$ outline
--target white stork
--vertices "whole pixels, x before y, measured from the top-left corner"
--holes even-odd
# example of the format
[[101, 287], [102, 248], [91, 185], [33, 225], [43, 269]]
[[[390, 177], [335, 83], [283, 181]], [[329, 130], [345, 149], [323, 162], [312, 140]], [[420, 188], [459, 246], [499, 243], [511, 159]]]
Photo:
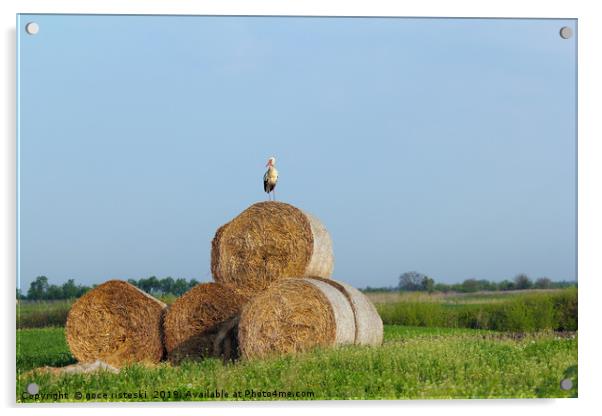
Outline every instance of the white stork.
[[278, 177], [278, 172], [275, 166], [276, 161], [274, 157], [270, 157], [267, 162], [266, 166], [268, 169], [263, 176], [263, 180], [264, 190], [268, 195], [268, 201], [270, 198], [270, 192], [274, 193], [273, 194], [273, 198], [275, 201], [275, 188], [277, 183]]

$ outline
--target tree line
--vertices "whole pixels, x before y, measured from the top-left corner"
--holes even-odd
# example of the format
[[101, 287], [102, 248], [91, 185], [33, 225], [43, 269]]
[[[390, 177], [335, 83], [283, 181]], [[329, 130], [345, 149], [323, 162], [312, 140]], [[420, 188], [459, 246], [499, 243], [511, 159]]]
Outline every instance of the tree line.
[[[422, 273], [413, 271], [404, 273], [399, 278], [398, 286], [380, 287], [368, 287], [363, 290], [367, 292], [380, 291], [410, 291], [441, 292], [457, 292], [468, 293], [480, 291], [503, 291], [533, 289], [550, 289], [572, 287], [577, 287], [576, 281], [553, 281], [545, 276], [532, 281], [526, 274], [519, 274], [511, 280], [504, 280], [500, 282], [495, 282], [484, 279], [467, 279], [460, 283], [451, 284], [437, 283], [433, 279]], [[61, 300], [78, 298], [98, 285], [87, 286], [75, 283], [74, 279], [70, 279], [61, 285], [50, 284], [46, 276], [39, 276], [31, 283], [26, 295], [17, 288], [17, 299], [28, 300]], [[178, 278], [167, 277], [160, 279], [155, 276], [137, 279], [128, 279], [128, 282], [146, 292], [156, 296], [169, 295], [180, 296], [200, 282], [194, 279], [189, 280]]]
[[[75, 283], [74, 279], [70, 279], [61, 285], [50, 284], [46, 276], [38, 276], [31, 284], [26, 294], [22, 293], [20, 289], [17, 289], [17, 299], [30, 300], [58, 300], [78, 298], [98, 285], [87, 286]], [[128, 282], [146, 292], [156, 296], [168, 295], [180, 296], [200, 282], [194, 279], [188, 280], [181, 278], [175, 279], [171, 277], [167, 277], [160, 279], [154, 276], [148, 278], [134, 279], [128, 279]]]
[[468, 293], [480, 291], [504, 291], [534, 289], [552, 289], [578, 286], [576, 281], [553, 281], [546, 277], [541, 277], [533, 280], [523, 273], [517, 275], [511, 280], [506, 279], [500, 282], [471, 278], [455, 284], [437, 283], [433, 279], [426, 275], [415, 271], [400, 274], [398, 286], [394, 287], [377, 288], [367, 287], [365, 291], [423, 291], [431, 293], [434, 292], [457, 292]]

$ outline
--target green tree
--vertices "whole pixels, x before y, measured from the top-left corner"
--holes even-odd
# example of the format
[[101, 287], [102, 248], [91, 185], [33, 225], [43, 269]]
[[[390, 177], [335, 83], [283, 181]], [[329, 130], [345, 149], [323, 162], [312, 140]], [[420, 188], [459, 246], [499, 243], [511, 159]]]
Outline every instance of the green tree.
[[68, 279], [62, 286], [62, 290], [63, 298], [66, 299], [72, 299], [76, 298], [80, 296], [80, 292], [79, 288], [75, 284], [74, 279]]
[[448, 292], [451, 290], [451, 286], [447, 284], [443, 283], [436, 283], [434, 286], [434, 290], [440, 292]]
[[53, 285], [49, 285], [45, 298], [45, 299], [54, 300], [64, 299], [63, 291], [62, 290], [61, 286], [56, 285], [52, 284]]
[[498, 285], [499, 290], [503, 291], [514, 290], [515, 287], [514, 282], [507, 280], [501, 281]]
[[435, 290], [434, 289], [435, 284], [433, 279], [425, 276], [423, 279], [422, 284], [422, 290], [429, 292], [427, 293], [431, 293]]
[[545, 277], [539, 277], [535, 282], [534, 287], [538, 288], [539, 289], [548, 289], [552, 287], [552, 282], [549, 278]]
[[514, 285], [515, 289], [519, 290], [524, 289], [528, 289], [532, 288], [533, 284], [531, 280], [529, 279], [527, 275], [523, 274], [518, 274], [514, 279]]
[[469, 293], [471, 292], [475, 292], [479, 290], [480, 290], [480, 283], [476, 279], [470, 278], [472, 279], [468, 279], [464, 280], [461, 286], [462, 290], [460, 291]]
[[45, 298], [49, 287], [48, 280], [47, 276], [38, 276], [32, 283], [31, 281], [30, 287], [28, 291], [27, 298], [31, 300], [40, 300]]
[[173, 294], [177, 296], [180, 296], [184, 294], [188, 289], [188, 282], [185, 280], [187, 279], [179, 278], [177, 279], [176, 279], [173, 285]]
[[160, 291], [161, 289], [161, 284], [159, 280], [156, 276], [151, 276], [147, 281], [148, 288], [148, 292], [156, 293]]
[[498, 289], [496, 283], [490, 281], [485, 279], [480, 279], [482, 280], [477, 280], [479, 290], [494, 291]]
[[154, 292], [160, 290], [160, 285], [159, 280], [154, 276], [152, 276], [148, 278], [142, 278], [138, 280], [138, 287], [144, 291], [149, 293]]
[[402, 274], [399, 278], [399, 284], [398, 286], [401, 291], [417, 291], [424, 290], [424, 284], [425, 280], [429, 277], [425, 275], [416, 271], [410, 271]]
[[174, 294], [173, 290], [175, 282], [173, 278], [171, 277], [162, 278], [159, 282], [160, 289], [163, 294]]

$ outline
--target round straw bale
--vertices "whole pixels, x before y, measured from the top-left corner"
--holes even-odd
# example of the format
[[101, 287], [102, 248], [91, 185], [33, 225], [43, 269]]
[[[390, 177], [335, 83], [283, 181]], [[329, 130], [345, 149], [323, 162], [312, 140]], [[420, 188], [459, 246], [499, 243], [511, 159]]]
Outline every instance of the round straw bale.
[[308, 278], [289, 278], [280, 280], [271, 285], [267, 291], [251, 300], [243, 309], [239, 323], [238, 338], [241, 355], [246, 358], [261, 357], [277, 353], [292, 353], [305, 351], [316, 346], [329, 346], [354, 343], [355, 337], [355, 322], [352, 307], [346, 296], [335, 287], [320, 280]]
[[125, 281], [111, 280], [100, 285], [79, 298], [72, 306], [68, 314], [66, 325], [66, 338], [73, 356], [79, 361], [85, 363], [101, 360], [116, 368], [132, 362], [142, 362], [155, 363], [160, 361], [164, 354], [162, 339], [162, 317], [167, 305]]
[[356, 334], [355, 335], [355, 344], [360, 345], [378, 345], [382, 344], [383, 338], [383, 323], [381, 318], [372, 302], [360, 291], [347, 283], [330, 279], [323, 279], [315, 278], [333, 286], [345, 294], [350, 303], [354, 313]]
[[[248, 300], [226, 286], [216, 283], [202, 283], [197, 285], [180, 297], [169, 307], [164, 320], [164, 333], [165, 345], [169, 360], [176, 364], [187, 357], [193, 360], [211, 356], [221, 356], [225, 353], [214, 346], [216, 337], [219, 335], [224, 323], [240, 313], [242, 305]], [[225, 345], [228, 350], [232, 348], [229, 344], [228, 338]], [[229, 350], [227, 356], [231, 357], [233, 353]]]
[[354, 343], [356, 331], [354, 313], [353, 309], [349, 301], [344, 292], [340, 291], [336, 286], [325, 283], [324, 281], [312, 278], [306, 278], [303, 280], [318, 288], [327, 298], [332, 309], [336, 326], [336, 333], [333, 345], [352, 344]]
[[334, 263], [331, 238], [327, 230], [316, 217], [286, 203], [272, 201], [256, 203], [245, 210], [231, 221], [219, 228], [212, 242], [211, 257], [211, 269], [216, 282], [232, 285], [238, 291], [251, 295], [265, 289], [274, 281], [286, 277], [314, 276], [328, 278], [332, 274]]

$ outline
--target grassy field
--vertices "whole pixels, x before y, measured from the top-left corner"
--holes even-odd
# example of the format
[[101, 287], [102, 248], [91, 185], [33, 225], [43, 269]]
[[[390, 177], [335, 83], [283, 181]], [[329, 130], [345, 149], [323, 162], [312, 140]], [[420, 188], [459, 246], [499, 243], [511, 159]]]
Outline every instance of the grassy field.
[[[87, 375], [51, 375], [42, 371], [27, 371], [42, 365], [66, 365], [74, 362], [66, 345], [62, 328], [18, 330], [18, 366], [22, 372], [17, 381], [17, 400], [22, 402], [41, 401], [47, 402], [60, 401], [217, 400], [211, 396], [216, 391], [229, 393], [225, 400], [269, 400], [380, 399], [411, 399], [539, 397], [576, 397], [577, 338], [575, 334], [560, 336], [552, 332], [520, 336], [481, 330], [442, 328], [421, 328], [386, 325], [384, 346], [378, 348], [351, 346], [334, 349], [319, 349], [295, 356], [274, 357], [270, 359], [226, 364], [214, 359], [173, 367], [166, 363], [151, 367], [136, 365], [125, 368], [117, 375], [104, 372]], [[31, 381], [40, 385], [40, 393], [49, 396], [34, 398], [23, 394]], [[559, 389], [560, 380], [568, 376], [572, 378], [575, 387], [570, 392]]]
[[[431, 294], [369, 293], [385, 323], [385, 343], [380, 347], [349, 346], [333, 349], [318, 349], [304, 354], [225, 364], [215, 358], [200, 362], [187, 362], [175, 367], [165, 363], [151, 367], [135, 365], [123, 369], [119, 375], [103, 372], [92, 374], [53, 375], [38, 368], [44, 366], [61, 367], [75, 362], [66, 344], [62, 323], [55, 327], [30, 328], [26, 326], [55, 325], [61, 314], [66, 315], [70, 302], [22, 304], [18, 316], [30, 319], [17, 330], [17, 400], [21, 402], [88, 401], [243, 400], [407, 399], [569, 397], [577, 396], [577, 291], [572, 289], [555, 291], [532, 291], [515, 293]], [[31, 381], [40, 385], [40, 395], [33, 397], [23, 393]], [[561, 390], [558, 383], [565, 378], [573, 380], [573, 388], [567, 391]]]
[[[482, 292], [461, 294], [457, 293], [389, 292], [370, 292], [366, 295], [374, 302], [385, 323], [412, 326], [461, 327], [510, 331], [530, 331], [551, 329], [561, 331], [575, 331], [577, 327], [577, 288], [556, 289], [497, 292]], [[34, 302], [22, 301], [17, 307], [17, 328], [41, 328], [49, 326], [64, 326], [73, 299], [63, 301], [40, 301]], [[176, 299], [172, 296], [159, 298], [168, 305]]]
[[453, 295], [420, 293], [396, 294], [369, 294], [375, 304], [384, 323], [413, 326], [469, 328], [519, 332], [529, 332], [545, 330], [566, 331], [576, 331], [578, 326], [577, 314], [578, 298], [576, 287], [559, 290], [542, 290], [522, 291], [517, 293], [491, 292], [476, 294]]
[[[386, 292], [382, 291], [372, 292], [365, 292], [371, 301], [378, 304], [405, 302], [419, 302], [440, 303], [450, 305], [468, 304], [499, 303], [507, 301], [513, 298], [526, 295], [543, 294], [552, 295], [564, 292], [568, 289], [527, 289], [528, 290], [496, 291], [484, 291], [464, 293], [454, 292], [435, 292], [431, 293], [423, 292], [414, 292], [392, 291]], [[570, 291], [574, 288], [569, 288]]]

